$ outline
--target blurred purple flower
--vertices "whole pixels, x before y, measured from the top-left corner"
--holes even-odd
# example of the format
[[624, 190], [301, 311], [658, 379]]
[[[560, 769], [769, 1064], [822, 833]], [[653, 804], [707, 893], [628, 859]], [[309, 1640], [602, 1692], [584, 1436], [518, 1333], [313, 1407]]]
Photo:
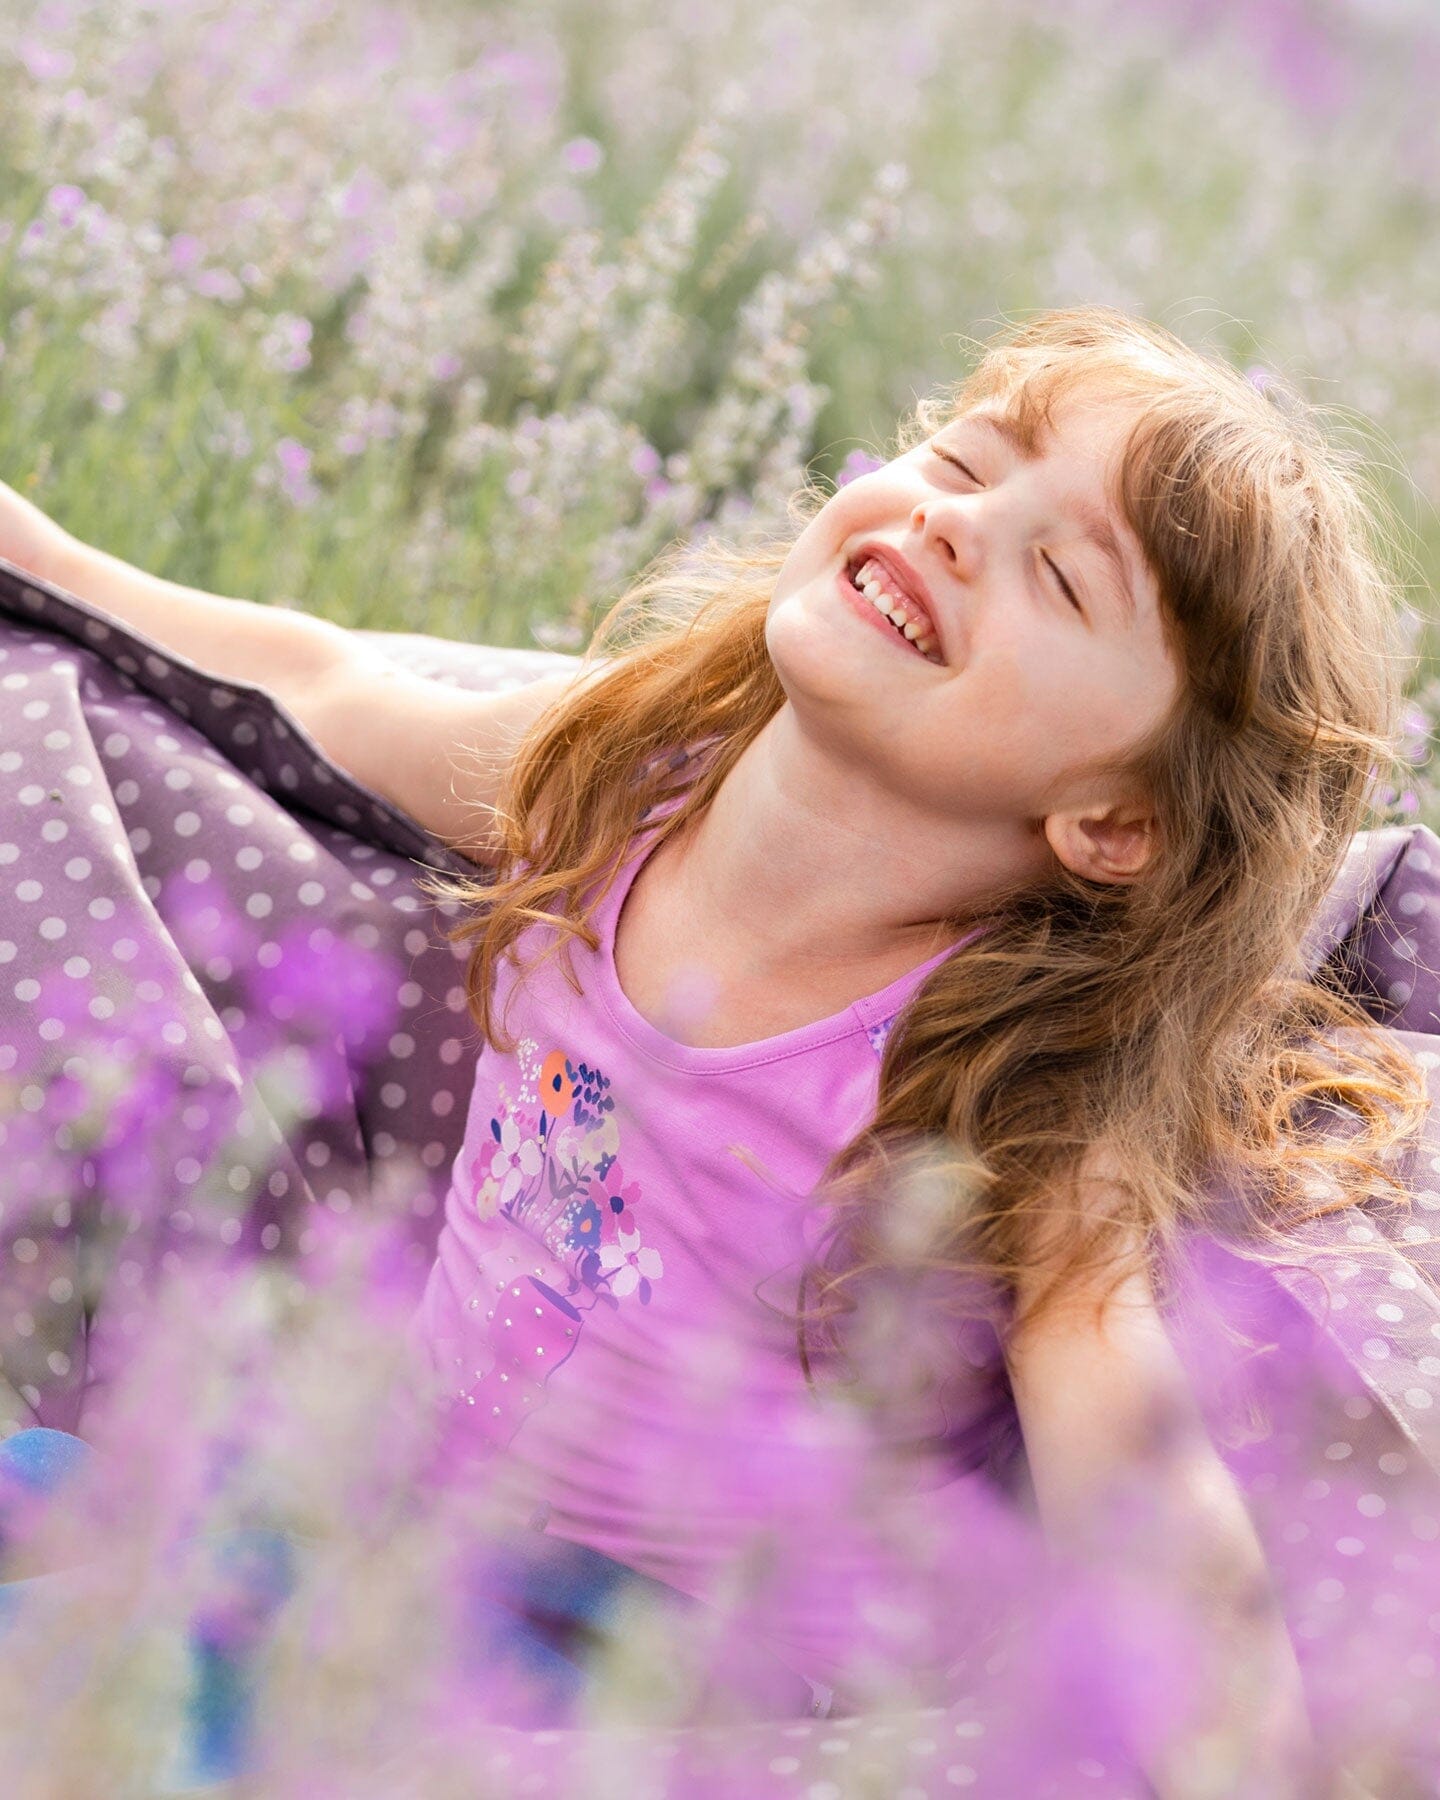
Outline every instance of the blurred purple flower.
[[243, 95], [244, 104], [251, 110], [262, 113], [275, 111], [286, 106], [296, 94], [296, 88], [293, 80], [278, 72], [272, 72], [249, 88]]
[[196, 293], [203, 297], [235, 302], [243, 298], [244, 288], [234, 274], [227, 269], [214, 268], [201, 271], [194, 284]]
[[1336, 112], [1349, 98], [1353, 84], [1344, 62], [1313, 12], [1297, 0], [1252, 0], [1248, 7], [1237, 10], [1253, 35], [1258, 38], [1272, 74], [1301, 109], [1312, 114]]
[[1402, 752], [1408, 761], [1417, 766], [1427, 761], [1431, 753], [1432, 724], [1423, 707], [1418, 702], [1411, 700], [1404, 708], [1401, 719]]
[[604, 163], [604, 153], [600, 145], [592, 138], [581, 136], [570, 140], [562, 148], [561, 155], [566, 167], [573, 173], [582, 175], [592, 173]]
[[223, 883], [197, 866], [193, 874], [188, 871], [177, 872], [162, 888], [164, 916], [173, 940], [191, 966], [227, 964], [247, 969], [251, 964], [262, 934], [256, 924], [235, 905]]
[[49, 211], [55, 215], [63, 227], [68, 228], [74, 224], [86, 202], [86, 195], [82, 189], [72, 184], [59, 184], [50, 190], [46, 198], [46, 204]]
[[436, 155], [447, 159], [471, 145], [476, 137], [477, 127], [473, 118], [457, 108], [457, 96], [447, 87], [437, 91], [413, 94], [405, 102], [405, 110], [411, 120], [422, 129], [426, 141]]
[[656, 474], [662, 466], [662, 460], [658, 451], [648, 443], [643, 443], [631, 454], [630, 467], [637, 476], [647, 478]]
[[20, 42], [16, 53], [32, 80], [39, 82], [64, 79], [70, 76], [75, 67], [74, 58], [69, 52], [58, 50], [34, 40]]
[[366, 72], [372, 77], [380, 75], [398, 61], [408, 42], [408, 29], [403, 16], [397, 12], [376, 10], [369, 27], [369, 36], [365, 49]]
[[362, 165], [354, 174], [339, 195], [336, 203], [340, 217], [349, 220], [363, 219], [371, 213], [383, 198], [386, 191], [384, 185], [367, 166]]
[[489, 87], [500, 91], [513, 100], [513, 113], [523, 125], [538, 126], [547, 123], [554, 113], [560, 94], [561, 64], [557, 48], [547, 57], [530, 50], [502, 50], [483, 58], [479, 68]]
[[309, 507], [318, 497], [318, 490], [310, 477], [311, 453], [294, 439], [286, 437], [278, 442], [275, 454], [281, 468], [281, 489], [295, 507]]
[[1237, 32], [1250, 50], [1253, 63], [1302, 111], [1314, 116], [1333, 114], [1352, 100], [1356, 84], [1352, 66], [1330, 34], [1314, 0], [1128, 0], [1134, 11], [1161, 14], [1178, 23], [1188, 36], [1202, 40], [1227, 27]]
[[184, 272], [194, 267], [198, 262], [204, 251], [204, 246], [200, 239], [191, 233], [181, 232], [173, 236], [170, 243], [170, 254], [172, 267], [179, 272]]
[[394, 1026], [401, 973], [387, 958], [337, 937], [323, 955], [316, 955], [312, 927], [303, 921], [280, 936], [275, 964], [247, 970], [246, 982], [252, 1001], [259, 1003], [273, 1018], [285, 1023], [287, 1040], [343, 1038], [356, 1055], [374, 1054]]
[[856, 449], [847, 456], [836, 478], [837, 488], [842, 487], [859, 478], [878, 469], [883, 466], [883, 459], [863, 449]]

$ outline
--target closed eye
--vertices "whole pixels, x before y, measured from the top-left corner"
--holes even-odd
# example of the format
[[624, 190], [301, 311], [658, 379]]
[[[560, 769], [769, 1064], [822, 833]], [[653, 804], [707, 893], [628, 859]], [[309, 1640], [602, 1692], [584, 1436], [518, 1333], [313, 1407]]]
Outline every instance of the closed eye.
[[960, 469], [970, 479], [980, 485], [977, 478], [964, 462], [952, 453], [936, 445], [931, 445], [932, 452], [942, 460]]
[[[1055, 575], [1066, 597], [1074, 609], [1083, 615], [1083, 610], [1070, 584], [1062, 572], [1049, 556], [1045, 554], [1044, 559]], [[934, 454], [942, 460], [958, 468], [978, 486], [983, 485], [965, 463], [951, 452], [933, 444], [930, 447]]]
[[1057, 579], [1067, 598], [1078, 613], [1083, 614], [1083, 610], [1070, 584], [1059, 568], [1049, 557], [1042, 552], [1045, 561], [1055, 574]]

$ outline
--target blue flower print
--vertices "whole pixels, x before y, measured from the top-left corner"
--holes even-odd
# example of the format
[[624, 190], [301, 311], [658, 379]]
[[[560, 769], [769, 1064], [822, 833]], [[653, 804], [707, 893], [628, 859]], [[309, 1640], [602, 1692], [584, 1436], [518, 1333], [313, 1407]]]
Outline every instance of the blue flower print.
[[613, 1110], [614, 1102], [608, 1091], [610, 1087], [609, 1078], [582, 1062], [572, 1066], [567, 1059], [566, 1074], [575, 1087], [575, 1100], [573, 1116], [575, 1124], [598, 1123], [604, 1114]]
[[567, 1216], [567, 1247], [572, 1250], [581, 1251], [597, 1248], [601, 1240], [603, 1220], [600, 1210], [593, 1200], [587, 1199], [581, 1203], [571, 1208]]

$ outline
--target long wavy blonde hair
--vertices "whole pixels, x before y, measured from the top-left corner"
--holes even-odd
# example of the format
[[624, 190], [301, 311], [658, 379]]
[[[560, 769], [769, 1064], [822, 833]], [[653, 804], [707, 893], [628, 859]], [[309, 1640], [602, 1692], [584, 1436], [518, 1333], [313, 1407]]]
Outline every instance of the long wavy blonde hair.
[[[1278, 383], [1264, 393], [1222, 360], [1110, 308], [1052, 310], [983, 344], [971, 373], [901, 422], [899, 453], [977, 404], [1000, 405], [1035, 445], [1062, 399], [1120, 401], [1133, 414], [1112, 497], [1149, 560], [1182, 687], [1171, 713], [1122, 770], [1154, 798], [1162, 847], [1143, 878], [1125, 886], [1087, 882], [1062, 867], [953, 924], [986, 928], [927, 975], [884, 1045], [873, 1121], [834, 1155], [820, 1187], [831, 1228], [802, 1288], [800, 1353], [807, 1370], [817, 1341], [834, 1347], [867, 1277], [940, 1270], [1009, 1307], [1007, 1331], [1029, 1328], [1078, 1276], [1117, 1284], [1141, 1261], [1154, 1276], [1186, 1225], [1203, 1221], [1220, 1173], [1245, 1210], [1245, 1237], [1288, 1254], [1287, 1224], [1399, 1188], [1385, 1164], [1424, 1119], [1421, 1071], [1325, 970], [1307, 977], [1300, 945], [1356, 831], [1378, 819], [1377, 791], [1396, 768], [1405, 653], [1382, 491], [1355, 454], [1326, 435], [1323, 412]], [[549, 953], [576, 936], [596, 948], [592, 911], [628, 857], [641, 815], [676, 789], [674, 749], [705, 743], [656, 839], [687, 829], [785, 698], [764, 641], [767, 608], [791, 538], [750, 546], [674, 545], [602, 619], [584, 660], [592, 672], [537, 721], [518, 750], [495, 879], [440, 877], [433, 890], [471, 908], [448, 937], [473, 940], [467, 971], [470, 1006], [486, 1040], [509, 1049], [490, 1000], [499, 958], [538, 920], [557, 928]], [[808, 483], [789, 509], [798, 527], [829, 497]], [[1104, 1202], [1085, 1198], [1099, 1169]], [[1313, 1130], [1322, 1114], [1347, 1130]]]

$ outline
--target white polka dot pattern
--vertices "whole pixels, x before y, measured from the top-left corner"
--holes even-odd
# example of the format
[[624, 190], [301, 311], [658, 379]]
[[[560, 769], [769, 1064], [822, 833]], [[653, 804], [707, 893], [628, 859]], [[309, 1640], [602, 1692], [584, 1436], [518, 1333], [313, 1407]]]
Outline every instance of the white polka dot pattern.
[[[204, 1247], [304, 1255], [310, 1209], [337, 1211], [399, 1186], [413, 1213], [417, 1292], [434, 1248], [451, 1164], [461, 1142], [478, 1041], [463, 992], [465, 950], [439, 936], [455, 915], [415, 887], [421, 864], [462, 873], [471, 866], [335, 766], [263, 689], [215, 679], [78, 600], [0, 569], [0, 704], [7, 720], [0, 760], [0, 1112], [0, 1388], [16, 1421], [76, 1429], [86, 1402], [122, 1363], [154, 1270]], [[386, 633], [360, 634], [406, 666], [476, 690], [517, 685], [573, 660], [551, 652], [499, 651]], [[99, 1268], [105, 1291], [86, 1330]]]

